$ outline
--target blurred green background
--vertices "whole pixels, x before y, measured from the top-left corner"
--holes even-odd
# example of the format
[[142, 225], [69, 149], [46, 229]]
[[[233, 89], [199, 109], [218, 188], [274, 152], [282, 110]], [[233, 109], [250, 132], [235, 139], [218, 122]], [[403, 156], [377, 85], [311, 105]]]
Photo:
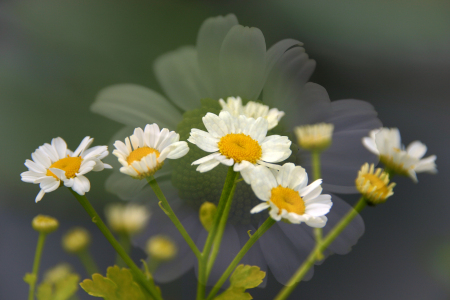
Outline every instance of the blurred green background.
[[[324, 85], [333, 100], [348, 98], [367, 100], [375, 106], [385, 126], [399, 127], [405, 144], [417, 139], [427, 144], [430, 154], [437, 154], [438, 176], [419, 175], [419, 184], [415, 185], [406, 179], [397, 180], [396, 196], [385, 205], [364, 211], [362, 215], [366, 223], [366, 232], [349, 255], [332, 257], [317, 269], [312, 280], [298, 286], [291, 299], [448, 299], [450, 292], [450, 278], [442, 275], [441, 264], [431, 256], [450, 240], [450, 204], [448, 200], [449, 149], [450, 41], [450, 2], [442, 0], [386, 1], [337, 0], [301, 1], [152, 1], [2, 1], [0, 5], [0, 134], [1, 138], [0, 183], [0, 299], [24, 299], [28, 289], [21, 279], [25, 272], [30, 271], [37, 237], [29, 225], [33, 216], [39, 213], [51, 214], [61, 221], [62, 229], [50, 237], [43, 259], [42, 270], [64, 259], [72, 262], [85, 278], [75, 259], [64, 254], [59, 246], [59, 237], [70, 225], [79, 224], [94, 229], [78, 204], [64, 189], [46, 195], [40, 203], [34, 205], [34, 199], [39, 190], [38, 186], [21, 182], [19, 174], [27, 169], [23, 163], [37, 147], [57, 136], [62, 136], [73, 150], [85, 135], [95, 137], [95, 145], [106, 144], [121, 125], [90, 112], [89, 107], [100, 89], [115, 83], [137, 83], [161, 92], [152, 70], [153, 62], [159, 55], [187, 44], [195, 44], [197, 32], [204, 18], [234, 12], [242, 25], [259, 27], [263, 31], [268, 47], [283, 38], [293, 38], [304, 42], [307, 53], [318, 63], [311, 81]], [[118, 200], [115, 196], [105, 193], [103, 185], [109, 171], [88, 174], [92, 187], [88, 196], [99, 210], [106, 202]], [[194, 273], [190, 273], [172, 284], [176, 289], [163, 288], [174, 299], [189, 299]], [[104, 255], [110, 248], [100, 235], [98, 240], [96, 257], [104, 270], [113, 260], [113, 253]], [[281, 286], [271, 276], [266, 290], [257, 289], [253, 294], [255, 299], [270, 299]]]

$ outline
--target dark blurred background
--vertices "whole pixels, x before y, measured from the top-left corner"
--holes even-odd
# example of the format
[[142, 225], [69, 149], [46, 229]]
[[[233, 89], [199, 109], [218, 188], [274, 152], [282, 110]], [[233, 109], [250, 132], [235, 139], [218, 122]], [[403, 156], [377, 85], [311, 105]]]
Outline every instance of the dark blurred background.
[[[352, 98], [366, 100], [375, 106], [385, 126], [399, 128], [405, 145], [416, 139], [426, 143], [430, 154], [437, 154], [438, 175], [420, 174], [418, 185], [405, 178], [396, 179], [395, 196], [384, 205], [362, 211], [367, 231], [348, 255], [330, 257], [323, 265], [316, 267], [312, 280], [300, 283], [290, 299], [448, 299], [450, 295], [450, 253], [441, 249], [450, 249], [449, 159], [447, 154], [450, 146], [449, 132], [450, 58], [450, 2], [445, 0], [401, 0], [235, 1], [13, 1], [1, 0], [0, 5], [0, 129], [1, 139], [0, 182], [0, 299], [25, 299], [29, 289], [22, 279], [24, 274], [31, 271], [37, 235], [30, 227], [31, 219], [39, 213], [52, 215], [60, 220], [62, 227], [48, 238], [41, 266], [42, 271], [61, 261], [71, 262], [83, 278], [87, 277], [76, 259], [64, 253], [60, 246], [61, 235], [72, 225], [89, 227], [94, 235], [94, 255], [103, 270], [114, 262], [114, 254], [107, 242], [90, 223], [86, 214], [69, 193], [62, 189], [47, 195], [36, 205], [34, 199], [39, 190], [38, 186], [21, 182], [19, 174], [27, 169], [23, 163], [38, 146], [60, 135], [74, 149], [85, 135], [95, 136], [95, 145], [106, 144], [121, 125], [90, 112], [89, 107], [100, 89], [115, 83], [136, 83], [160, 91], [152, 69], [153, 62], [157, 56], [186, 44], [195, 44], [197, 32], [204, 18], [234, 12], [242, 25], [259, 27], [263, 31], [268, 47], [283, 38], [293, 38], [304, 42], [307, 53], [317, 61], [317, 68], [311, 80], [324, 86], [333, 100]], [[162, 288], [168, 299], [193, 299], [195, 275], [191, 272], [180, 279]], [[100, 211], [105, 203], [119, 199], [103, 190], [107, 172], [89, 174], [92, 186], [89, 197]], [[267, 288], [249, 291], [255, 299], [271, 299], [281, 287], [270, 274]], [[81, 291], [80, 299], [92, 299]], [[356, 197], [344, 196], [352, 204]]]

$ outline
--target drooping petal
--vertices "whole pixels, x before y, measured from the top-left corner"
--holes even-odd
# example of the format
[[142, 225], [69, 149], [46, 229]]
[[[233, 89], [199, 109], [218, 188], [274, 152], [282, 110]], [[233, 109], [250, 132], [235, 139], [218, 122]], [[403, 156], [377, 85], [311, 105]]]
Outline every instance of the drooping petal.
[[246, 99], [256, 100], [261, 92], [264, 83], [265, 75], [265, 62], [266, 47], [264, 37], [261, 31], [256, 28], [250, 28], [239, 25], [236, 25], [230, 29], [223, 42], [220, 52], [220, 74], [226, 88], [227, 96], [239, 96]]
[[120, 84], [111, 86], [100, 91], [95, 101], [91, 106], [91, 110], [96, 113], [100, 114], [111, 119], [133, 127], [138, 127], [150, 123], [156, 123], [163, 127], [175, 129], [177, 124], [181, 121], [181, 113], [161, 95], [148, 88], [142, 86], [131, 84]]

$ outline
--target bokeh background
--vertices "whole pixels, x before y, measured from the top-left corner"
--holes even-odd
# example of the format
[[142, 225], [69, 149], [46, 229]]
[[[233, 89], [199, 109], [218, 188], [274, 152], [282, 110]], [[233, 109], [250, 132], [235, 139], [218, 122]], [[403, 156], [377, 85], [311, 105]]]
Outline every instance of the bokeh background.
[[[438, 175], [419, 175], [419, 184], [414, 184], [406, 178], [399, 178], [394, 197], [385, 204], [362, 212], [367, 231], [350, 253], [344, 256], [332, 256], [316, 269], [312, 280], [300, 284], [289, 299], [448, 299], [450, 295], [450, 212], [449, 189], [450, 67], [450, 2], [443, 0], [384, 0], [372, 1], [350, 0], [284, 1], [84, 1], [36, 1], [0, 0], [0, 7], [0, 265], [0, 299], [25, 299], [28, 289], [21, 277], [31, 270], [37, 236], [30, 226], [31, 219], [38, 213], [50, 214], [61, 221], [61, 229], [49, 236], [44, 252], [41, 271], [63, 261], [73, 264], [83, 278], [87, 277], [75, 258], [64, 253], [60, 246], [61, 235], [72, 225], [81, 225], [91, 229], [95, 237], [93, 255], [103, 270], [114, 262], [114, 254], [107, 242], [90, 223], [88, 217], [71, 195], [62, 189], [47, 195], [36, 205], [34, 199], [39, 190], [37, 186], [21, 182], [19, 174], [27, 169], [22, 164], [38, 146], [60, 135], [74, 149], [86, 134], [95, 137], [95, 144], [106, 144], [121, 125], [90, 112], [89, 107], [100, 89], [115, 83], [136, 83], [160, 91], [152, 70], [153, 62], [157, 56], [186, 44], [195, 44], [197, 31], [206, 17], [234, 12], [242, 25], [259, 27], [263, 31], [268, 47], [283, 38], [293, 38], [304, 42], [307, 53], [317, 61], [317, 68], [311, 80], [325, 87], [333, 100], [348, 98], [367, 100], [375, 106], [384, 125], [401, 129], [404, 144], [418, 139], [427, 144], [430, 154], [437, 154]], [[194, 272], [190, 272], [178, 280], [161, 287], [168, 299], [192, 299], [195, 288]], [[100, 211], [105, 203], [119, 199], [103, 190], [108, 171], [88, 174], [92, 187], [89, 197]], [[271, 299], [281, 287], [269, 273], [268, 287], [250, 291], [255, 299]], [[92, 299], [81, 291], [79, 299]], [[352, 204], [356, 197], [344, 196]]]

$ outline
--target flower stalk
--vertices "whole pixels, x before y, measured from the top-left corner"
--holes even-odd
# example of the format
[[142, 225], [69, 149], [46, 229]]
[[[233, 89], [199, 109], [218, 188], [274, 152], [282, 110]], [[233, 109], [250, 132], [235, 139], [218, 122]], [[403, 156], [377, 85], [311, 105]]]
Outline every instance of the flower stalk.
[[254, 244], [271, 226], [275, 224], [276, 221], [269, 216], [266, 220], [250, 238], [235, 257], [214, 286], [207, 298], [207, 300], [211, 300], [217, 293], [238, 264], [248, 251]]
[[317, 258], [318, 253], [321, 253], [328, 248], [328, 247], [340, 234], [348, 225], [362, 210], [367, 204], [366, 198], [361, 197], [355, 205], [353, 210], [352, 208], [341, 220], [328, 234], [323, 240], [322, 244], [317, 244], [316, 246], [307, 258], [292, 277], [287, 284], [278, 294], [274, 299], [277, 300], [282, 300], [286, 299], [292, 292], [297, 285], [302, 279], [314, 264]]
[[93, 258], [89, 252], [88, 249], [84, 249], [80, 251], [77, 254], [78, 257], [82, 263], [88, 274], [91, 275], [95, 273], [99, 273], [99, 270]]
[[[313, 178], [314, 181], [320, 179], [321, 177], [321, 164], [320, 157], [321, 151], [317, 150], [313, 150], [315, 151], [311, 151]], [[323, 237], [322, 228], [315, 228], [313, 229], [315, 240], [317, 245], [320, 245], [323, 241]], [[317, 261], [323, 260], [325, 256], [321, 253], [323, 252], [318, 252], [316, 257]]]
[[128, 266], [137, 282], [141, 284], [146, 292], [155, 300], [162, 300], [161, 296], [153, 282], [148, 281], [146, 277], [136, 265], [113, 235], [90, 203], [86, 196], [82, 196], [77, 193], [70, 188], [69, 187], [70, 192], [71, 192], [86, 211], [100, 230], [116, 251]]
[[201, 258], [201, 254], [196, 245], [192, 239], [189, 235], [184, 227], [175, 214], [166, 198], [165, 197], [156, 180], [152, 175], [147, 178], [148, 183], [153, 190], [155, 194], [160, 201], [160, 205], [163, 210], [166, 214], [171, 220], [185, 240], [197, 258], [199, 259]]
[[[234, 190], [239, 172], [233, 172], [233, 166], [230, 166], [228, 169], [227, 175], [222, 192], [217, 208], [217, 210], [213, 225], [209, 233], [205, 244], [203, 250], [201, 259], [199, 261], [199, 271], [197, 291], [197, 300], [204, 299], [205, 293], [205, 289], [208, 278], [208, 265], [210, 257], [210, 253], [214, 243], [216, 242], [216, 236], [219, 232], [220, 238], [223, 234], [223, 231], [225, 227], [228, 213], [225, 214], [227, 203], [231, 202], [230, 195]], [[219, 230], [221, 220], [223, 227], [222, 232], [220, 235]], [[222, 221], [222, 217], [226, 217], [224, 221]], [[212, 267], [210, 264], [210, 271]], [[228, 210], [229, 213], [229, 207]]]
[[44, 245], [46, 239], [47, 233], [43, 232], [40, 232], [39, 235], [34, 259], [32, 272], [29, 283], [30, 287], [29, 291], [28, 300], [34, 300], [35, 288], [37, 280], [40, 263]]

